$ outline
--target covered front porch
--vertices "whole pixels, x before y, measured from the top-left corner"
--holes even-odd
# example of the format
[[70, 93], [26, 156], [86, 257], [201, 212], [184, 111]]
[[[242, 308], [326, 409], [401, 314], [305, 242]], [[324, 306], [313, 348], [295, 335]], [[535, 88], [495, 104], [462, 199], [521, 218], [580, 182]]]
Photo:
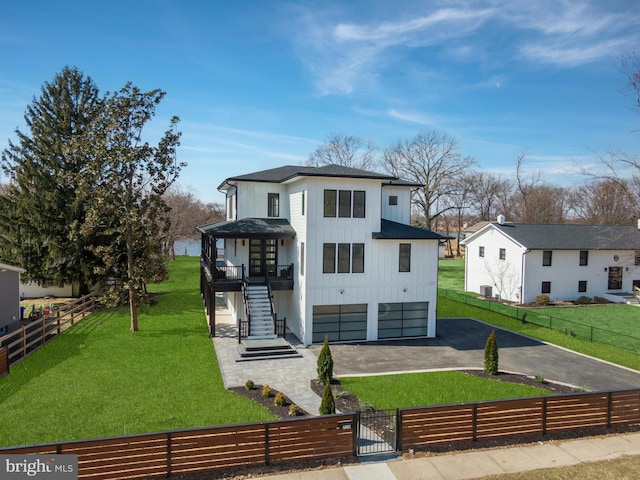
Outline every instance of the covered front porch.
[[[295, 232], [286, 219], [268, 219], [253, 218], [234, 221], [226, 221], [197, 227], [201, 234], [201, 289], [209, 322], [210, 335], [215, 336], [215, 292], [247, 292], [249, 285], [263, 285], [268, 292], [283, 290], [294, 290], [294, 264], [292, 260], [295, 250]], [[245, 305], [244, 323], [248, 322], [251, 316], [249, 305]], [[277, 313], [272, 309], [271, 313], [274, 325], [282, 323], [277, 321]]]

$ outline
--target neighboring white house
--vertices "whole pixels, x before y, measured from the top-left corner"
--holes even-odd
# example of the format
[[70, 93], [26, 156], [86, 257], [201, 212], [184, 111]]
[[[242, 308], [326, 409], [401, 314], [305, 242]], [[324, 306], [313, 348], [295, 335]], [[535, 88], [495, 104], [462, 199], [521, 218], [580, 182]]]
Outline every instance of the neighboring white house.
[[34, 282], [21, 282], [20, 287], [20, 298], [23, 299], [49, 297], [72, 297], [77, 296], [77, 292], [75, 292], [72, 284], [71, 283], [60, 285], [39, 285]]
[[[206, 301], [215, 292], [225, 291], [228, 307], [236, 318], [256, 317], [259, 313], [251, 311], [253, 301], [248, 286], [269, 280], [274, 312], [278, 318], [286, 317], [287, 328], [305, 344], [322, 342], [326, 334], [333, 341], [373, 340], [424, 336], [433, 338], [436, 333], [436, 308], [439, 241], [446, 237], [410, 225], [412, 191], [420, 185], [383, 174], [333, 165], [320, 167], [288, 166], [228, 178], [217, 188], [226, 194], [226, 221], [199, 227], [202, 237], [202, 291]], [[217, 239], [225, 239], [224, 260], [216, 262], [215, 247]], [[210, 325], [214, 324], [213, 313], [210, 308]], [[252, 326], [252, 337], [259, 328]]]
[[513, 224], [504, 222], [504, 217], [500, 216], [497, 222], [487, 224], [464, 239], [462, 243], [466, 247], [465, 260], [465, 290], [520, 303], [532, 303], [538, 295], [547, 294], [551, 300], [575, 300], [581, 296], [601, 296], [615, 301], [621, 293], [633, 293], [633, 288], [640, 285], [640, 229], [633, 226], [616, 226], [561, 224], [548, 225], [540, 224]]
[[19, 325], [20, 313], [20, 299], [19, 294], [20, 276], [25, 270], [21, 268], [4, 264], [0, 264], [0, 336], [12, 330]]

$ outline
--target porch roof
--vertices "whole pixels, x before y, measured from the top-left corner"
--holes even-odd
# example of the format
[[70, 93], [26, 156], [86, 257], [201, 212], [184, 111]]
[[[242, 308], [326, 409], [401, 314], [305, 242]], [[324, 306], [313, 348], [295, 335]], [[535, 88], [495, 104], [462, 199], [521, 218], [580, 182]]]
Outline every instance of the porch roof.
[[218, 238], [295, 238], [296, 232], [290, 224], [288, 220], [279, 218], [245, 218], [240, 220], [219, 222], [197, 227], [197, 229], [200, 233]]
[[382, 219], [381, 222], [381, 232], [373, 232], [372, 237], [373, 239], [418, 240], [445, 240], [451, 238], [429, 230], [395, 222], [390, 220]]

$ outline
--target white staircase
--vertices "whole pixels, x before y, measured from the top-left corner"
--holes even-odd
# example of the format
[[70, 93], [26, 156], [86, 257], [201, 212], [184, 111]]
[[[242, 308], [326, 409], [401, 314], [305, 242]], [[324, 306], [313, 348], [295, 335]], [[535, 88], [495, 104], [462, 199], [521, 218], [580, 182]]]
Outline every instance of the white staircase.
[[263, 284], [248, 284], [246, 288], [247, 294], [246, 300], [248, 312], [250, 316], [250, 335], [248, 339], [276, 339], [275, 328], [272, 313], [268, 287]]

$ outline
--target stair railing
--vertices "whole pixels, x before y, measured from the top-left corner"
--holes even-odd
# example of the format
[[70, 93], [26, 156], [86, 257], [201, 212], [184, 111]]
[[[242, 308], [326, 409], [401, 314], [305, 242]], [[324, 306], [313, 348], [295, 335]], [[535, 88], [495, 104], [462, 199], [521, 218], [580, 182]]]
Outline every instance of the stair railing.
[[251, 335], [251, 315], [249, 307], [248, 280], [245, 274], [244, 263], [242, 266], [242, 278], [241, 289], [243, 297], [243, 301], [245, 313], [246, 320], [238, 319], [238, 343], [240, 343], [243, 337], [247, 337]]
[[[273, 295], [270, 283], [271, 281], [271, 275], [269, 274], [269, 270], [267, 270], [267, 266], [265, 265], [266, 276], [265, 276], [268, 295], [270, 307], [270, 311], [272, 319], [275, 334], [278, 334], [278, 327], [277, 314], [274, 307], [273, 300]], [[277, 269], [275, 274], [277, 275]], [[282, 335], [284, 337], [284, 331]]]

